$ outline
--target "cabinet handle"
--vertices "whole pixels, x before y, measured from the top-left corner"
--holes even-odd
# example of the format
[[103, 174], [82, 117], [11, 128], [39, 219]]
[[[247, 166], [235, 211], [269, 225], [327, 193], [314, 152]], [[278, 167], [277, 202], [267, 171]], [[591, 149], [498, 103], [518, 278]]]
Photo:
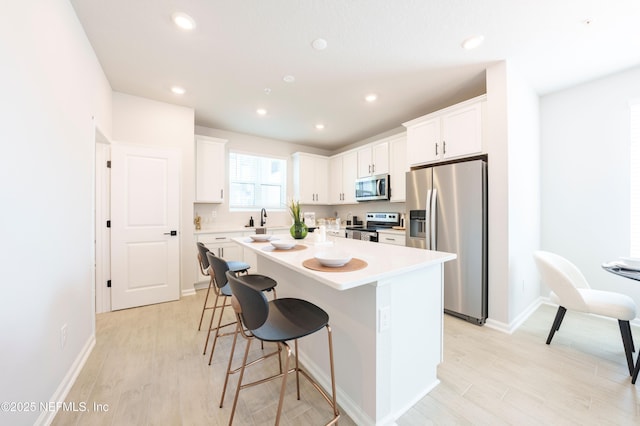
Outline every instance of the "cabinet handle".
[[435, 155], [438, 156], [438, 143], [435, 143]]
[[446, 155], [446, 141], [443, 141], [443, 155]]
[[216, 240], [222, 240], [226, 239], [226, 237], [215, 237]]
[[220, 257], [223, 258], [224, 258], [224, 248], [220, 248], [220, 254], [221, 252]]
[[223, 196], [223, 189], [221, 189], [220, 192], [221, 195], [220, 196], [221, 199], [225, 198]]
[[375, 165], [374, 163], [371, 167], [372, 169], [372, 173], [375, 173]]

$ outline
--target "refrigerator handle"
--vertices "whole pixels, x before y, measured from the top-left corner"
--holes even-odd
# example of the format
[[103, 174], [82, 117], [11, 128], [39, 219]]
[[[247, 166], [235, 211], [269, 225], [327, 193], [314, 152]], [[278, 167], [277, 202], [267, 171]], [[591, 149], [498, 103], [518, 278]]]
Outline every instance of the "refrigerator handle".
[[[428, 219], [428, 216], [426, 216], [424, 225], [425, 229], [426, 249], [431, 251], [431, 231]], [[431, 208], [430, 208], [432, 196], [432, 191], [430, 188], [427, 192], [425, 210], [426, 215], [430, 214]]]
[[437, 209], [436, 210], [437, 202], [437, 188], [432, 190], [430, 205], [429, 216], [430, 225], [429, 223], [430, 232], [429, 233], [431, 250], [437, 250], [437, 225], [436, 221], [437, 217], [436, 213]]

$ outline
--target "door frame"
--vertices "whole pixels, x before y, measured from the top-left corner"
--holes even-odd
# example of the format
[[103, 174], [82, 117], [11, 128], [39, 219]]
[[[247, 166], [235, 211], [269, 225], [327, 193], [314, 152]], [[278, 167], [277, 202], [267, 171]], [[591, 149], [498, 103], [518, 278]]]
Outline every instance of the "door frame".
[[111, 289], [106, 286], [111, 276], [110, 258], [111, 236], [107, 223], [110, 217], [110, 173], [106, 163], [110, 158], [110, 152], [111, 142], [104, 136], [99, 127], [95, 126], [95, 208], [94, 212], [95, 218], [95, 298], [95, 313], [111, 312]]

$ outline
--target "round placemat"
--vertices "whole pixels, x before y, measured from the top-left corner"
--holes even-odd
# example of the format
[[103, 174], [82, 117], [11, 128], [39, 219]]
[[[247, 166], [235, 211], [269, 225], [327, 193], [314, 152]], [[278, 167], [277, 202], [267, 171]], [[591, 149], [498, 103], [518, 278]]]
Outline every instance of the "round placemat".
[[309, 269], [325, 272], [347, 272], [356, 271], [364, 268], [368, 266], [367, 262], [361, 259], [356, 258], [352, 258], [349, 262], [342, 266], [338, 267], [328, 267], [323, 265], [315, 258], [311, 258], [302, 262], [303, 266]]

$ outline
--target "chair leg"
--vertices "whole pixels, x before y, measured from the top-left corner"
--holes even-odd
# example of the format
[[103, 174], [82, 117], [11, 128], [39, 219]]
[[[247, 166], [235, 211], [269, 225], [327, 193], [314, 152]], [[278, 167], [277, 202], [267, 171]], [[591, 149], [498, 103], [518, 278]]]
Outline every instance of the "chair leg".
[[627, 360], [628, 367], [630, 375], [633, 376], [634, 372], [634, 365], [632, 353], [633, 353], [633, 340], [629, 321], [618, 320], [619, 326], [624, 347]]
[[333, 353], [332, 332], [331, 328], [328, 323], [326, 326], [328, 335], [329, 356], [330, 362], [331, 381], [332, 389], [332, 402], [334, 414], [334, 423], [336, 423], [340, 416], [337, 404], [336, 391], [335, 379], [334, 358]]
[[212, 313], [207, 333], [207, 335], [203, 352], [203, 355], [205, 355], [210, 337], [213, 322], [215, 314], [217, 307], [219, 296], [217, 293], [216, 296], [212, 311]]
[[[285, 361], [284, 374], [283, 374], [281, 387], [275, 425], [279, 425], [280, 421], [284, 397], [286, 389], [286, 383], [288, 374], [289, 362], [291, 355], [291, 350], [285, 343], [286, 351], [285, 355], [286, 357]], [[299, 398], [299, 388], [298, 390], [298, 400]], [[278, 343], [279, 346], [284, 343]], [[297, 350], [296, 352], [296, 360], [297, 358]]]
[[635, 368], [634, 368], [632, 376], [632, 384], [635, 384], [639, 373], [640, 371], [640, 357], [639, 357], [636, 362]]
[[211, 280], [210, 280], [205, 297], [204, 303], [198, 328], [198, 331], [200, 331], [205, 311], [208, 309], [212, 309], [211, 308], [207, 308], [207, 304], [210, 291], [211, 290], [213, 281]]
[[[243, 377], [245, 369], [249, 351], [251, 344], [251, 339], [247, 339], [247, 342], [245, 352], [242, 363], [235, 395], [233, 405], [231, 411], [229, 422], [229, 425], [232, 425], [233, 420], [238, 399], [240, 390], [241, 390]], [[236, 335], [237, 337], [237, 332]]]
[[231, 369], [237, 341], [238, 334], [241, 332], [240, 327], [242, 327], [241, 322], [237, 320], [236, 327], [236, 333], [235, 331], [229, 358], [228, 366], [222, 393], [219, 406], [221, 408], [223, 407], [223, 403], [226, 392], [229, 377], [231, 373]]
[[221, 308], [218, 323], [216, 328], [212, 346], [212, 348], [209, 360], [208, 365], [211, 365], [212, 359], [216, 344], [218, 338], [220, 334], [220, 330], [223, 317], [224, 310], [227, 305], [227, 301], [228, 297], [224, 297], [223, 300], [223, 304]]
[[552, 326], [546, 342], [547, 345], [550, 344], [555, 333], [559, 329], [567, 309], [562, 306], [559, 306]]

